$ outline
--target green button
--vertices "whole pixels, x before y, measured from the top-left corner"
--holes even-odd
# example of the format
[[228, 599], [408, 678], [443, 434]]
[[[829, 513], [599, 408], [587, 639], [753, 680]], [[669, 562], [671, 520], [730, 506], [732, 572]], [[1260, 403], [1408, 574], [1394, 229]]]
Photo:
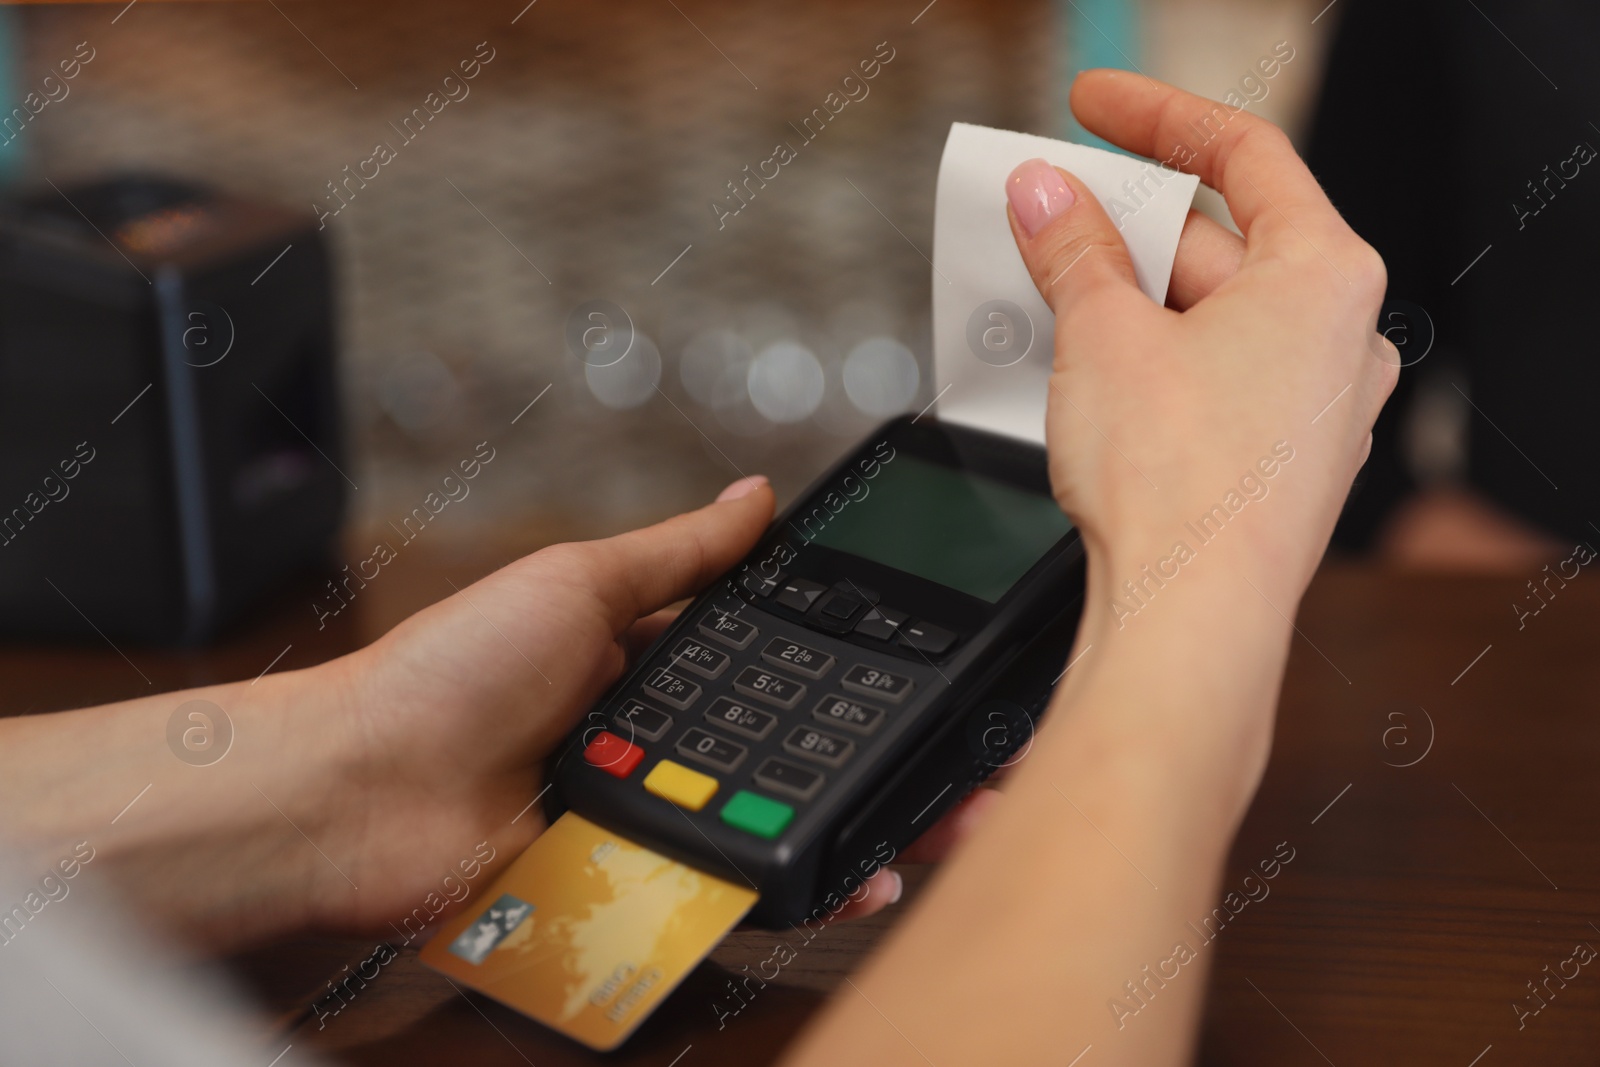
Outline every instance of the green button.
[[741, 830], [769, 839], [776, 838], [790, 824], [795, 810], [788, 805], [744, 790], [735, 793], [721, 811], [722, 821]]

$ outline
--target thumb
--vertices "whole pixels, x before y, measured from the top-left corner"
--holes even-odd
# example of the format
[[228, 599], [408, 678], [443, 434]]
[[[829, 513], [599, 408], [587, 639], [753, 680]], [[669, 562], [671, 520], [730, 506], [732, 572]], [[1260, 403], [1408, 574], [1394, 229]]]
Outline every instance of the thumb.
[[610, 616], [613, 632], [620, 634], [640, 618], [696, 593], [731, 567], [753, 547], [772, 518], [775, 497], [765, 476], [742, 478], [726, 488], [712, 504], [642, 529], [572, 547], [579, 549], [586, 574]]
[[1008, 214], [1016, 242], [1035, 285], [1060, 322], [1118, 292], [1138, 289], [1130, 256], [1120, 234], [1094, 195], [1073, 175], [1040, 159], [1031, 159], [1014, 168], [1007, 180]]

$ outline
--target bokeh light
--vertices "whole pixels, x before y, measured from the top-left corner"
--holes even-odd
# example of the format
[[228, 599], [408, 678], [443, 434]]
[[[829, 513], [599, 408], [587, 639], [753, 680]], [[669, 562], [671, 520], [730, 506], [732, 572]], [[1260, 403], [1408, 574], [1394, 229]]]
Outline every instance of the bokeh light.
[[740, 403], [746, 396], [748, 369], [756, 354], [749, 343], [731, 329], [711, 329], [695, 335], [683, 348], [679, 361], [679, 377], [684, 389], [696, 403], [711, 409], [723, 409]]
[[761, 349], [749, 367], [747, 385], [751, 402], [760, 413], [773, 422], [782, 424], [800, 422], [814, 413], [823, 399], [825, 384], [823, 369], [813, 351], [795, 340], [778, 340]]
[[627, 355], [615, 363], [605, 366], [586, 365], [584, 369], [585, 378], [591, 393], [603, 406], [616, 410], [627, 410], [641, 406], [654, 395], [661, 377], [662, 365], [660, 352], [653, 340], [643, 333], [637, 333], [632, 346]]
[[846, 357], [843, 368], [843, 384], [850, 401], [863, 413], [880, 417], [897, 414], [907, 409], [917, 393], [921, 376], [915, 356], [905, 344], [891, 337], [877, 336], [867, 338], [854, 346]]

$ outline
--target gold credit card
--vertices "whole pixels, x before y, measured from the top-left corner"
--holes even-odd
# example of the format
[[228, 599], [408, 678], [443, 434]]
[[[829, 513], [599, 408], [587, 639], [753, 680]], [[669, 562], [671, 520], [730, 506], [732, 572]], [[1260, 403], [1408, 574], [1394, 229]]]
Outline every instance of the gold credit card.
[[421, 952], [422, 961], [434, 969], [599, 1051], [618, 1046], [754, 905], [759, 894], [661, 856], [568, 811], [549, 828], [486, 891], [477, 904], [445, 924]]

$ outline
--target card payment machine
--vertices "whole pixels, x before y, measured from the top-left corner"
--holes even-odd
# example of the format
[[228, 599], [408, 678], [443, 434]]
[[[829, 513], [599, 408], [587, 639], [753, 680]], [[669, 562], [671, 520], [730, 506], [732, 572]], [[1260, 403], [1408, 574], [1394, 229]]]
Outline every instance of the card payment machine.
[[759, 891], [750, 922], [775, 927], [801, 922], [828, 900], [843, 897], [999, 767], [1020, 757], [1065, 665], [1083, 603], [1083, 553], [1079, 537], [1050, 494], [1045, 451], [1034, 445], [923, 417], [897, 419], [880, 428], [779, 516], [747, 559], [701, 594], [578, 724], [558, 758], [547, 802], [552, 817], [568, 809], [665, 855]]

